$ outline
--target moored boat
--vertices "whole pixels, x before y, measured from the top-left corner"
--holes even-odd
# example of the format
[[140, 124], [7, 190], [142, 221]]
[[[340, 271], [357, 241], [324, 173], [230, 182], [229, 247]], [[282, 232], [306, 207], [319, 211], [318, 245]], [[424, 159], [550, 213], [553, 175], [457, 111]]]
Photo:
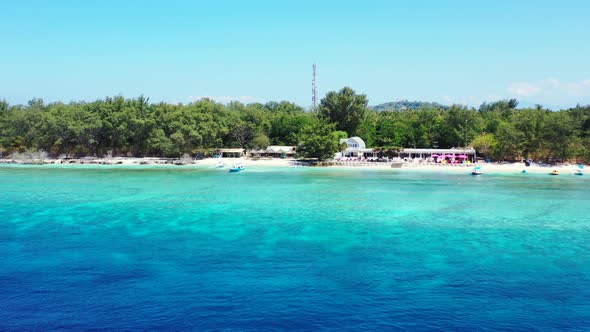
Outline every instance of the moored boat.
[[244, 170], [246, 168], [242, 165], [236, 165], [232, 166], [229, 170], [229, 172], [239, 172]]
[[552, 175], [559, 175], [559, 171], [556, 169], [555, 169], [549, 174]]
[[483, 174], [483, 172], [481, 166], [477, 166], [472, 170], [471, 174], [474, 175], [479, 175]]
[[578, 166], [574, 172], [574, 175], [583, 175], [584, 173], [584, 166], [582, 165], [578, 165]]

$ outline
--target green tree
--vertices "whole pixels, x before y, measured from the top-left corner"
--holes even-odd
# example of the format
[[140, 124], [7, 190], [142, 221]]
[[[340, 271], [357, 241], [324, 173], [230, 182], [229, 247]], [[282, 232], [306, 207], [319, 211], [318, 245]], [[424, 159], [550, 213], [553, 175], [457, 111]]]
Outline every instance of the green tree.
[[367, 146], [376, 146], [376, 140], [378, 139], [377, 135], [377, 131], [378, 113], [372, 111], [368, 111], [364, 119], [358, 127], [356, 135], [363, 138]]
[[495, 135], [490, 133], [480, 135], [471, 142], [471, 146], [476, 149], [477, 153], [485, 157], [490, 158], [497, 158], [497, 153], [498, 143]]
[[512, 123], [517, 131], [521, 133], [521, 142], [519, 142], [522, 148], [523, 157], [537, 159], [541, 157], [542, 152], [541, 150], [543, 141], [543, 137], [546, 124], [547, 111], [538, 108], [536, 109], [526, 109], [514, 111], [514, 112], [510, 118], [510, 122]]
[[567, 160], [575, 156], [576, 149], [579, 144], [581, 144], [581, 140], [578, 134], [579, 129], [579, 124], [576, 124], [567, 112], [557, 112], [553, 113], [549, 113], [547, 119], [547, 123], [544, 130], [544, 143], [548, 150], [548, 156], [560, 160]]
[[37, 147], [49, 152], [53, 155], [68, 154], [72, 154], [80, 156], [95, 154], [97, 141], [95, 139], [96, 133], [100, 130], [101, 126], [100, 120], [96, 114], [85, 111], [79, 104], [73, 103], [68, 105], [57, 103], [48, 106], [48, 110], [42, 113], [40, 125], [40, 130], [41, 134], [38, 138]]
[[443, 148], [460, 147], [466, 147], [480, 132], [480, 119], [478, 114], [475, 110], [459, 105], [453, 105], [444, 115], [444, 122], [442, 132], [439, 138], [441, 147]]
[[483, 130], [486, 132], [496, 132], [499, 126], [502, 121], [507, 121], [516, 109], [518, 102], [516, 99], [511, 99], [507, 100], [501, 100], [496, 102], [490, 103], [484, 103], [480, 106], [479, 111], [484, 121], [484, 126]]
[[0, 117], [1, 117], [8, 111], [9, 107], [9, 103], [4, 99], [0, 99]]
[[262, 149], [267, 148], [270, 144], [270, 140], [267, 135], [266, 135], [262, 133], [257, 133], [252, 140], [252, 146], [256, 148]]
[[509, 122], [501, 122], [495, 135], [497, 140], [496, 149], [496, 153], [499, 159], [510, 159], [512, 160], [521, 158], [523, 154], [524, 149], [522, 144], [524, 137], [523, 133], [517, 130], [513, 123]]
[[284, 101], [280, 103], [268, 103], [264, 106], [267, 110], [270, 123], [270, 129], [267, 134], [272, 144], [277, 145], [298, 145], [298, 137], [301, 129], [311, 122], [311, 113], [305, 113], [303, 108], [291, 103]]
[[374, 145], [380, 147], [388, 149], [400, 147], [404, 146], [408, 142], [407, 135], [408, 128], [407, 124], [403, 119], [404, 115], [401, 113], [388, 111], [390, 112], [384, 112], [378, 113], [378, 117], [376, 123]]
[[348, 87], [345, 87], [338, 92], [332, 91], [327, 93], [325, 97], [321, 101], [319, 109], [320, 116], [335, 124], [337, 130], [345, 131], [351, 135], [357, 135], [357, 130], [364, 119], [367, 112], [368, 99], [364, 94], [356, 94], [355, 91]]
[[334, 133], [335, 129], [335, 125], [327, 122], [325, 119], [317, 119], [302, 129], [300, 136], [300, 146], [299, 151], [304, 157], [311, 158], [316, 158], [319, 160], [323, 160], [332, 158], [339, 148], [338, 134]]
[[248, 123], [238, 123], [231, 128], [231, 136], [233, 137], [240, 147], [245, 148], [250, 144], [255, 135], [255, 130], [253, 125]]
[[147, 143], [148, 149], [148, 153], [155, 155], [171, 156], [179, 154], [175, 153], [172, 141], [168, 138], [163, 129], [155, 128], [150, 132], [149, 137]]

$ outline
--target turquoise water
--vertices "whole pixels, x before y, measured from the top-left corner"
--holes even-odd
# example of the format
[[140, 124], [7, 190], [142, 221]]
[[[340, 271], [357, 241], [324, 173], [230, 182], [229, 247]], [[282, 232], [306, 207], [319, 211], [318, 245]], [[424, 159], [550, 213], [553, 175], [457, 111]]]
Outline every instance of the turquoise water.
[[355, 331], [405, 329], [414, 330], [449, 329], [590, 330], [590, 176], [516, 174], [472, 176], [467, 174], [296, 168], [284, 169], [249, 169], [236, 175], [212, 169], [165, 168], [47, 167], [1, 166], [0, 171], [0, 330], [37, 330], [129, 329], [205, 330], [350, 330]]

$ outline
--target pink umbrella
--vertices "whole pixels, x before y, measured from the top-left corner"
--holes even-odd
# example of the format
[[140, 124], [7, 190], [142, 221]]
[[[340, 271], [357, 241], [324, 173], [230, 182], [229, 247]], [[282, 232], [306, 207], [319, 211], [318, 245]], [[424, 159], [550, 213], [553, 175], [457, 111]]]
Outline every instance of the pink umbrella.
[[466, 159], [469, 157], [467, 155], [463, 154], [459, 155], [457, 157], [462, 159]]

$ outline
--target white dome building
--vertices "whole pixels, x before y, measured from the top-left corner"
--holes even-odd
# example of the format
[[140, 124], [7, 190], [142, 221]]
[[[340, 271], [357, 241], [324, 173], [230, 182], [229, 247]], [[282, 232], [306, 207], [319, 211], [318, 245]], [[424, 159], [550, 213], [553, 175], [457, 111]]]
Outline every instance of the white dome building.
[[352, 137], [344, 139], [340, 139], [339, 144], [346, 143], [347, 147], [346, 149], [336, 154], [335, 158], [347, 157], [360, 158], [370, 155], [373, 156], [375, 150], [366, 147], [365, 141], [359, 137], [355, 136], [356, 137]]

